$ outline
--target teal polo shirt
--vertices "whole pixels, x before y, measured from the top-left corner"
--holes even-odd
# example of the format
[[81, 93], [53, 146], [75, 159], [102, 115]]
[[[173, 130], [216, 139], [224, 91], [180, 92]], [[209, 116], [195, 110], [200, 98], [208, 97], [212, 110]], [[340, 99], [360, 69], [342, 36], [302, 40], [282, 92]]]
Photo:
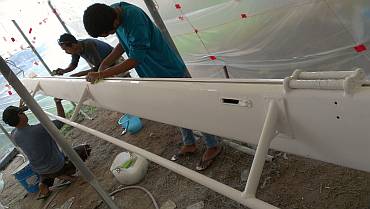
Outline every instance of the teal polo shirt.
[[114, 8], [119, 7], [122, 9], [122, 13], [120, 17], [122, 21], [121, 25], [116, 30], [116, 34], [128, 57], [139, 62], [139, 64], [135, 69], [140, 77], [155, 78], [180, 78], [188, 76], [186, 67], [182, 60], [176, 54], [155, 24], [151, 20], [141, 8], [125, 2], [121, 2], [110, 6]]

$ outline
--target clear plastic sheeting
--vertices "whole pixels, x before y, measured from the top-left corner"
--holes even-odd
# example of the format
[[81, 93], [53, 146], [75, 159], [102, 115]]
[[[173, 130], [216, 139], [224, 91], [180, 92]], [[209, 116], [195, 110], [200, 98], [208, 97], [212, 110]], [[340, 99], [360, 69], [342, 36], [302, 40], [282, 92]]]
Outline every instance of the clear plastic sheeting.
[[[370, 59], [368, 50], [357, 52], [354, 47], [362, 44], [366, 47], [369, 41], [370, 19], [369, 11], [370, 2], [362, 1], [293, 1], [281, 0], [277, 1], [263, 0], [261, 1], [220, 1], [207, 8], [200, 8], [196, 11], [181, 10], [178, 14], [186, 17], [185, 21], [179, 21], [174, 17], [166, 21], [170, 31], [192, 73], [195, 74], [212, 66], [215, 72], [221, 72], [224, 65], [228, 68], [230, 75], [235, 78], [281, 78], [289, 75], [297, 68], [308, 70], [348, 70], [358, 67], [368, 69]], [[177, 1], [183, 9], [191, 5], [191, 1]], [[188, 29], [185, 25], [192, 23], [192, 30], [197, 29], [197, 33]]]
[[[161, 15], [180, 52], [188, 67], [194, 77], [224, 77], [224, 65], [232, 78], [282, 78], [289, 75], [296, 69], [321, 71], [328, 70], [351, 70], [359, 67], [364, 68], [369, 74], [370, 5], [370, 1], [361, 0], [342, 1], [338, 0], [202, 0], [154, 0]], [[72, 33], [79, 38], [87, 38], [82, 21], [83, 11], [90, 5], [97, 2], [109, 4], [115, 3], [118, 1], [101, 1], [85, 0], [77, 1], [65, 0], [51, 1], [51, 2]], [[142, 8], [149, 14], [144, 2], [140, 0], [128, 0], [132, 3]], [[113, 45], [117, 44], [116, 38], [112, 36], [104, 40]], [[47, 5], [47, 1], [34, 1], [38, 4]], [[23, 11], [29, 10], [34, 13], [34, 9], [24, 7]], [[45, 7], [40, 14], [50, 12]], [[17, 19], [21, 20], [26, 16], [18, 16]], [[14, 2], [8, 0], [3, 2]]]
[[[224, 65], [228, 70], [231, 78], [282, 78], [289, 75], [296, 69], [321, 71], [328, 70], [350, 70], [359, 67], [369, 70], [370, 5], [370, 1], [360, 0], [344, 1], [336, 0], [201, 0], [155, 0], [158, 9], [179, 50], [189, 69], [194, 77], [224, 77]], [[57, 7], [66, 21], [67, 25], [82, 36], [86, 35], [82, 23], [82, 14], [87, 5], [98, 1], [80, 1], [76, 4], [65, 4], [69, 1], [54, 1]], [[142, 0], [129, 1], [142, 8], [149, 14], [148, 10]], [[118, 42], [110, 36], [109, 42], [114, 44]], [[117, 1], [103, 1], [102, 3], [111, 4]], [[76, 7], [77, 9], [67, 9], [67, 7]]]

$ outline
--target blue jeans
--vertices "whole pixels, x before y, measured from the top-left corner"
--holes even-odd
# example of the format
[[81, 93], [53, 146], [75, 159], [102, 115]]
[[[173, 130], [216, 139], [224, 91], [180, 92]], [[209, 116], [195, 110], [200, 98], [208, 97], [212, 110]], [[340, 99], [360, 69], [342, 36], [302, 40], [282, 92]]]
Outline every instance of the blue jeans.
[[[184, 145], [192, 145], [196, 143], [195, 136], [194, 138], [193, 132], [192, 130], [184, 128], [180, 128], [180, 131], [182, 136], [182, 140]], [[217, 144], [218, 146], [218, 141], [216, 137], [216, 136], [209, 134], [201, 132], [204, 137], [204, 141], [207, 147], [207, 148], [211, 148], [216, 146]]]
[[[192, 145], [196, 143], [196, 141], [192, 130], [184, 128], [180, 128], [180, 131], [182, 136], [182, 140], [184, 145]], [[203, 138], [207, 148], [211, 148], [216, 146], [217, 144], [218, 146], [218, 141], [216, 137], [216, 136], [202, 132]], [[186, 68], [185, 70], [185, 76], [184, 74], [183, 78], [191, 78], [191, 76], [188, 70]]]

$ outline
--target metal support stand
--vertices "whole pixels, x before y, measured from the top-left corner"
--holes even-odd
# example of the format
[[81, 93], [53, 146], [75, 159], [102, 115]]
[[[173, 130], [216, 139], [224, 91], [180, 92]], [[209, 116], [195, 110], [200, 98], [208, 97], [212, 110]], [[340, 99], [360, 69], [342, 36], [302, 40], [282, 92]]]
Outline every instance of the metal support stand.
[[[88, 88], [86, 85], [84, 92], [83, 90], [83, 94], [82, 94], [80, 99], [76, 107], [75, 106], [75, 110], [70, 120], [73, 121], [75, 121], [76, 118], [81, 109], [83, 102], [87, 100], [88, 98], [87, 99], [88, 92]], [[83, 111], [80, 112], [83, 113]]]
[[278, 116], [278, 109], [275, 101], [271, 99], [268, 109], [266, 117], [260, 138], [258, 144], [256, 152], [249, 175], [245, 189], [242, 195], [246, 198], [255, 198], [255, 196], [264, 165], [266, 156], [268, 152], [269, 147], [272, 140], [276, 135], [276, 131], [277, 131], [276, 127]]
[[92, 172], [86, 167], [81, 159], [78, 155], [69, 144], [65, 141], [63, 137], [55, 126], [37, 103], [22, 84], [17, 77], [11, 70], [2, 57], [0, 57], [0, 71], [6, 79], [12, 86], [25, 103], [38, 119], [52, 137], [62, 149], [69, 158], [80, 172], [85, 179], [97, 192], [106, 204], [112, 209], [118, 209], [118, 208], [113, 201], [109, 195], [102, 187], [98, 182]]
[[40, 85], [39, 82], [38, 82], [33, 91], [30, 92], [32, 97], [34, 97], [36, 95], [37, 91], [41, 90], [40, 89]]

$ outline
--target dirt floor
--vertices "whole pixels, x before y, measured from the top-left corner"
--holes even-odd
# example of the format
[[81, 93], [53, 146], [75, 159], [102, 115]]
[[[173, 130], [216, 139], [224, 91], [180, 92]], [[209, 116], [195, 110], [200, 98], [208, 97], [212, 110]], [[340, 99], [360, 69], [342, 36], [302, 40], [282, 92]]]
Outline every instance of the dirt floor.
[[[278, 152], [271, 152], [275, 157], [274, 161], [266, 163], [259, 187], [257, 197], [280, 208], [299, 209], [368, 209], [370, 202], [370, 174], [321, 162], [303, 158]], [[152, 193], [160, 206], [170, 200], [179, 208], [186, 208], [194, 204], [203, 205], [205, 209], [222, 208], [234, 209], [241, 208], [247, 208], [235, 202], [154, 163], [150, 163], [149, 170], [145, 178], [138, 185], [145, 187]], [[58, 208], [68, 199], [73, 198], [72, 209], [104, 209], [108, 208], [100, 199], [92, 187], [79, 176], [71, 185], [53, 192], [52, 196], [47, 200], [41, 201], [36, 199], [36, 194], [27, 194], [23, 188], [17, 183], [10, 172], [21, 163], [21, 158], [17, 158], [5, 169], [5, 189], [0, 195], [1, 203], [15, 209]], [[147, 120], [143, 120], [144, 127], [139, 134], [120, 136], [121, 130], [116, 122], [122, 114], [97, 109], [94, 120], [83, 120], [82, 124], [110, 135], [169, 159], [178, 148], [180, 144], [180, 133], [175, 127]], [[91, 157], [85, 163], [92, 171], [99, 181], [107, 191], [111, 192], [120, 186], [113, 176], [109, 169], [114, 157], [124, 150], [116, 146], [76, 129], [71, 129], [65, 136], [71, 144], [80, 144], [86, 142], [92, 145]], [[223, 151], [214, 164], [207, 170], [203, 174], [229, 185], [238, 190], [243, 190], [248, 172], [252, 161], [252, 157], [223, 144]], [[113, 196], [119, 208], [142, 209], [149, 209], [154, 208], [148, 195], [139, 190], [126, 190]], [[179, 163], [193, 170], [204, 149], [204, 145], [200, 141], [197, 154], [180, 160]]]

